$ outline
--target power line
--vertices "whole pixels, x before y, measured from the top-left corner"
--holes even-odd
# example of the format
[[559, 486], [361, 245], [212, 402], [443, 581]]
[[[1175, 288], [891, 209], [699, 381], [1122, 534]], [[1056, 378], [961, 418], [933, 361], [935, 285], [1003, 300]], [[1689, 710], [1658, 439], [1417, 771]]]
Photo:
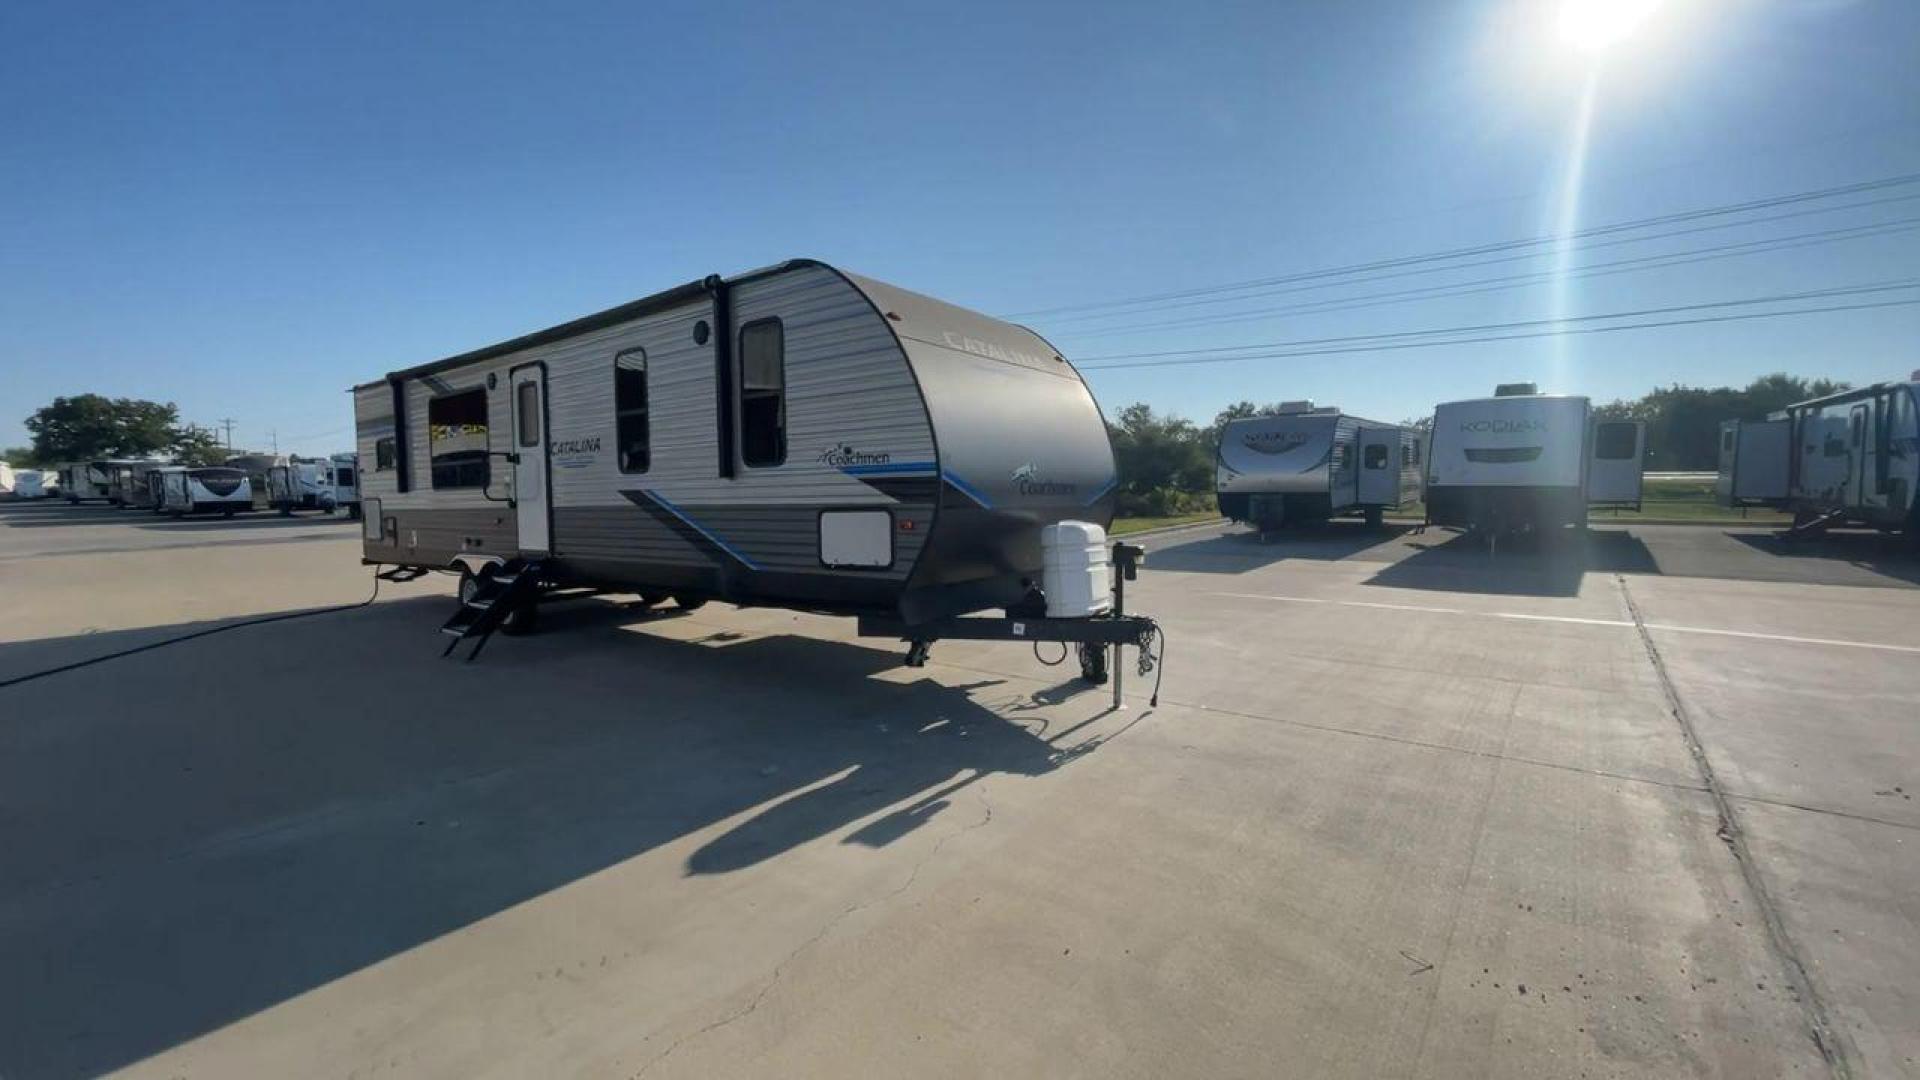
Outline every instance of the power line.
[[1290, 350], [1301, 347], [1470, 334], [1632, 318], [1762, 304], [1863, 295], [1920, 288], [1920, 279], [1903, 280], [1722, 301], [1547, 319], [1493, 323], [1365, 335], [1355, 335], [1205, 348], [1117, 354], [1087, 358], [1086, 368], [1102, 368], [1145, 365], [1101, 363], [1107, 361], [1203, 356], [1214, 359], [1237, 359], [1219, 354], [1263, 350]]
[[[1291, 287], [1243, 292], [1238, 295], [1191, 299], [1135, 309], [1068, 315], [1057, 321], [1086, 321], [1145, 314], [1363, 284], [1399, 278], [1436, 274], [1539, 258], [1540, 252], [1526, 251], [1521, 253], [1448, 265], [1431, 265], [1392, 273], [1370, 274], [1337, 281], [1324, 281]], [[1584, 252], [1606, 247], [1647, 242], [1700, 233], [1767, 224], [1794, 218], [1846, 211], [1920, 199], [1920, 194], [1911, 194], [1827, 207], [1821, 207], [1738, 221], [1718, 223], [1638, 236], [1623, 237], [1567, 246], [1567, 252]], [[1129, 327], [1107, 327], [1081, 332], [1085, 336], [1118, 332]], [[1881, 223], [1850, 227], [1862, 228]], [[1173, 324], [1145, 324], [1153, 326]]]
[[1084, 365], [1090, 370], [1196, 365], [1263, 359], [1284, 359], [1399, 350], [1574, 335], [1695, 325], [1914, 305], [1920, 303], [1920, 299], [1829, 306], [1774, 312], [1761, 312], [1671, 320], [1613, 326], [1546, 330], [1514, 334], [1348, 347], [1341, 348], [1253, 355]]
[[1454, 260], [1471, 256], [1565, 242], [1668, 224], [1672, 224], [1913, 184], [1920, 181], [1920, 172], [1743, 202], [1698, 209], [1592, 227], [1564, 234], [1552, 234], [1301, 272], [1279, 276], [1114, 300], [1068, 305], [1011, 313], [1004, 318], [1023, 318], [1168, 300], [1331, 277], [1339, 277], [1377, 270]]
[[1563, 275], [1553, 271], [1539, 271], [1384, 292], [1368, 293], [1275, 307], [1101, 328], [1066, 335], [1079, 339], [1182, 327], [1258, 321], [1286, 314], [1315, 314], [1498, 291], [1546, 283], [1561, 277], [1572, 280], [1672, 267], [1729, 258], [1801, 248], [1826, 243], [1913, 231], [1920, 222], [1920, 216], [1884, 222], [1665, 253], [1572, 267]]

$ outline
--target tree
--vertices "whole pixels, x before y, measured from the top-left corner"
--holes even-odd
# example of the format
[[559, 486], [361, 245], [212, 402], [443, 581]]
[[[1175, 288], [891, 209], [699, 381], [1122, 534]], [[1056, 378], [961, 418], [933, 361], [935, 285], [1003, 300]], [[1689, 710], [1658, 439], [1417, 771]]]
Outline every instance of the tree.
[[33, 452], [40, 460], [51, 462], [116, 456], [131, 457], [151, 455], [173, 444], [177, 434], [178, 409], [172, 404], [125, 398], [111, 399], [95, 394], [84, 394], [73, 397], [59, 397], [29, 417], [24, 424], [33, 438]]
[[211, 431], [192, 425], [177, 429], [168, 448], [174, 459], [182, 464], [195, 467], [217, 465], [225, 461], [231, 453]]
[[34, 467], [40, 464], [39, 458], [30, 447], [20, 447], [8, 447], [0, 451], [0, 460], [13, 467]]
[[1115, 423], [1108, 426], [1119, 470], [1119, 499], [1122, 513], [1173, 514], [1198, 501], [1198, 494], [1212, 489], [1213, 445], [1202, 430], [1178, 416], [1156, 416], [1149, 405], [1137, 403], [1121, 410]]

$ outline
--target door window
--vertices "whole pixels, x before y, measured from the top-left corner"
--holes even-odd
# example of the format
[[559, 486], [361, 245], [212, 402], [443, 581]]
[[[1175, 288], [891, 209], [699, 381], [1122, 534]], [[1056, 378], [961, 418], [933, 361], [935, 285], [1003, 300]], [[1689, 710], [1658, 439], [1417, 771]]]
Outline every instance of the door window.
[[1388, 461], [1388, 448], [1383, 444], [1370, 444], [1365, 449], [1363, 457], [1364, 467], [1370, 470], [1375, 470], [1385, 468]]
[[645, 473], [650, 467], [650, 423], [647, 355], [644, 349], [635, 348], [618, 354], [615, 359], [615, 406], [618, 467], [622, 473]]
[[783, 463], [786, 456], [786, 431], [783, 324], [778, 318], [750, 322], [740, 331], [740, 359], [739, 402], [741, 459], [748, 466], [774, 466]]
[[516, 392], [516, 416], [518, 444], [521, 448], [538, 447], [540, 434], [540, 388], [537, 382], [530, 380], [518, 384]]

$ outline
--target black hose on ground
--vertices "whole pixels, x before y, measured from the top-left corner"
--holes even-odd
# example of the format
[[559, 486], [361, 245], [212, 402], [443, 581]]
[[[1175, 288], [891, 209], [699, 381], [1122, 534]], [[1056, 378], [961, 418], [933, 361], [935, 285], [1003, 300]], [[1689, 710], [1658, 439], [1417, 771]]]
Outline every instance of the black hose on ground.
[[369, 606], [378, 598], [380, 578], [376, 569], [372, 593], [363, 601], [319, 609], [282, 613], [224, 624], [35, 672], [0, 680], [0, 689], [112, 660], [241, 628], [359, 609]]

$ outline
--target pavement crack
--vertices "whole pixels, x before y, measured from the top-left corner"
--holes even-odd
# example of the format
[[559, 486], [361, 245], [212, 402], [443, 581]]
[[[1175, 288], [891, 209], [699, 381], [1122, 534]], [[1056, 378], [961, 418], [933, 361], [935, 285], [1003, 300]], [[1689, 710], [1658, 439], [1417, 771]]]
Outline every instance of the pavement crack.
[[1779, 961], [1809, 1024], [1809, 1034], [1832, 1076], [1847, 1080], [1853, 1075], [1843, 1036], [1830, 1020], [1826, 1006], [1813, 981], [1809, 969], [1794, 947], [1777, 905], [1763, 881], [1734, 810], [1733, 799], [1722, 787], [1703, 743], [1643, 617], [1631, 595], [1624, 574], [1613, 575], [1672, 716], [1678, 726], [1718, 815], [1717, 836], [1726, 844], [1761, 917], [1769, 947]]
[[792, 962], [830, 935], [841, 923], [862, 911], [888, 902], [904, 894], [912, 888], [923, 870], [951, 840], [984, 827], [993, 820], [993, 809], [982, 788], [974, 788], [983, 812], [980, 819], [942, 836], [915, 862], [905, 880], [897, 887], [881, 895], [851, 904], [835, 914], [817, 931], [790, 951], [776, 963], [766, 979], [746, 1004], [674, 1040], [665, 1050], [642, 1066], [634, 1075], [635, 1080], [665, 1062], [686, 1045], [752, 1015], [775, 988]]

